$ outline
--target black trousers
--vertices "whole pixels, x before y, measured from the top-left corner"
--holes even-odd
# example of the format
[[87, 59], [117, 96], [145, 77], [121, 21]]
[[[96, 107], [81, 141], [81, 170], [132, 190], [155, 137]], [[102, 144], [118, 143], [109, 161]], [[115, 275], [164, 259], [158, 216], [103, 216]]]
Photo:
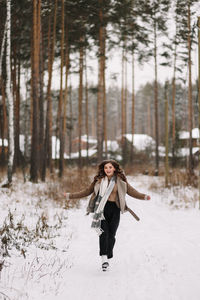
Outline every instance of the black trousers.
[[104, 214], [105, 220], [101, 220], [101, 227], [103, 231], [99, 238], [100, 254], [101, 255], [107, 255], [108, 259], [113, 257], [113, 250], [115, 242], [115, 237], [117, 229], [119, 225], [120, 217], [120, 210], [117, 206], [115, 202], [107, 201], [107, 202], [104, 209]]

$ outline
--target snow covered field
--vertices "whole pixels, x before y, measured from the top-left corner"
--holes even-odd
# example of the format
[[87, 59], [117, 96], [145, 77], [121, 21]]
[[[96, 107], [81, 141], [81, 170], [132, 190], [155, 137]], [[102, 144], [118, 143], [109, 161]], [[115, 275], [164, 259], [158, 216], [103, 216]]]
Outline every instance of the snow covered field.
[[[110, 270], [106, 273], [101, 271], [98, 253], [98, 238], [94, 231], [90, 229], [91, 216], [85, 216], [86, 199], [81, 202], [80, 208], [68, 210], [63, 209], [54, 202], [38, 196], [40, 190], [46, 188], [44, 184], [34, 185], [30, 183], [23, 184], [15, 183], [12, 190], [0, 189], [0, 215], [1, 237], [6, 233], [1, 230], [6, 223], [13, 222], [13, 228], [10, 232], [10, 238], [14, 237], [15, 241], [9, 241], [10, 249], [7, 249], [10, 256], [1, 257], [0, 261], [4, 262], [0, 274], [0, 299], [25, 300], [34, 300], [38, 299], [49, 300], [89, 300], [94, 299], [103, 300], [200, 300], [200, 212], [196, 203], [197, 191], [193, 188], [185, 188], [163, 189], [162, 179], [148, 176], [137, 176], [129, 178], [129, 182], [138, 190], [151, 195], [152, 201], [142, 201], [127, 197], [127, 201], [130, 207], [137, 213], [141, 220], [137, 222], [128, 212], [122, 215], [115, 248]], [[30, 235], [34, 238], [32, 243], [25, 237]], [[158, 186], [156, 190], [148, 190], [154, 185]], [[0, 252], [5, 252], [5, 243]], [[4, 221], [8, 213], [10, 209], [10, 216]], [[37, 236], [33, 235], [37, 227]], [[14, 244], [18, 239], [19, 243]]]

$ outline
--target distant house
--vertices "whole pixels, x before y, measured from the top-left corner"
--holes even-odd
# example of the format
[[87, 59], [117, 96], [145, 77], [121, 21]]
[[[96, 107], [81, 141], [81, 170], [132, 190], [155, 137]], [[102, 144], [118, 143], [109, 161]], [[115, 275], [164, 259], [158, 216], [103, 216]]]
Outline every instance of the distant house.
[[[139, 154], [140, 153], [145, 153], [151, 156], [155, 156], [155, 151], [156, 143], [154, 139], [150, 136], [146, 134], [134, 134], [133, 137], [133, 144], [134, 152]], [[159, 156], [161, 157], [165, 157], [165, 148], [164, 146], [160, 146], [158, 147], [159, 151]], [[126, 134], [124, 135], [128, 142], [132, 145], [132, 134]], [[172, 153], [169, 153], [169, 157], [171, 154]]]
[[[180, 131], [179, 135], [179, 139], [181, 143], [181, 146], [184, 147], [188, 147], [189, 143], [189, 131]], [[199, 137], [199, 130], [198, 128], [194, 128], [193, 130], [192, 128], [192, 146], [194, 147], [198, 147], [199, 141], [198, 143]]]
[[[72, 140], [72, 153], [78, 152], [79, 150], [79, 137], [77, 137]], [[81, 135], [81, 149], [86, 150], [87, 148], [87, 135], [83, 135], [82, 137]], [[97, 144], [97, 140], [95, 138], [88, 136], [88, 144], [89, 148], [90, 148], [96, 145]]]
[[[151, 148], [151, 149], [155, 148], [155, 140], [150, 136], [146, 134], [134, 134], [133, 137], [133, 146], [136, 151], [141, 152], [139, 151], [144, 151]], [[132, 134], [124, 134], [125, 138], [132, 144]]]
[[[181, 148], [179, 150], [179, 155], [180, 157], [189, 156], [189, 132], [187, 131], [180, 131], [179, 135], [179, 139], [181, 144]], [[198, 128], [194, 128], [193, 130], [192, 128], [192, 154], [196, 155], [195, 154], [199, 151], [199, 130]]]
[[[93, 137], [88, 136], [88, 157], [93, 158], [97, 156], [97, 139]], [[79, 157], [78, 146], [79, 140], [80, 139], [76, 138], [72, 141], [72, 152], [70, 156], [71, 159], [75, 159]], [[107, 151], [113, 153], [118, 151], [119, 149], [119, 144], [117, 141], [113, 140], [107, 140]], [[81, 138], [81, 156], [84, 157], [82, 158], [87, 157], [87, 136], [85, 135], [84, 134]], [[103, 144], [103, 151], [105, 151], [105, 141]]]

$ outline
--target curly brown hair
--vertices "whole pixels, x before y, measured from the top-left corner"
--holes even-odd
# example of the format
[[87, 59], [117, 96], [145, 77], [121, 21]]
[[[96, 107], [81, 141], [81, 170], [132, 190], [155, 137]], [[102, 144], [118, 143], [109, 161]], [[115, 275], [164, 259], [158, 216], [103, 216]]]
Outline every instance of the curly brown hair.
[[106, 176], [105, 172], [104, 171], [104, 166], [109, 163], [111, 163], [115, 169], [114, 174], [115, 175], [120, 177], [123, 181], [127, 182], [127, 180], [123, 170], [118, 162], [112, 159], [108, 159], [110, 160], [103, 160], [98, 166], [98, 172], [96, 176], [94, 177], [94, 181], [96, 181]]

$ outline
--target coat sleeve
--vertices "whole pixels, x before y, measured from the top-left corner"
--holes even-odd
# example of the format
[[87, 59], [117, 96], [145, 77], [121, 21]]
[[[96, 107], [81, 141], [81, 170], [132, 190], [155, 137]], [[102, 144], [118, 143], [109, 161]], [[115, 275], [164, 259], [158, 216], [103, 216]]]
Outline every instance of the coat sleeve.
[[92, 182], [89, 187], [79, 192], [71, 193], [69, 193], [69, 199], [76, 199], [83, 198], [88, 196], [94, 192], [94, 187], [95, 183], [93, 182]]
[[127, 184], [127, 194], [132, 197], [142, 200], [145, 200], [145, 194], [139, 192], [135, 189], [128, 183]]

